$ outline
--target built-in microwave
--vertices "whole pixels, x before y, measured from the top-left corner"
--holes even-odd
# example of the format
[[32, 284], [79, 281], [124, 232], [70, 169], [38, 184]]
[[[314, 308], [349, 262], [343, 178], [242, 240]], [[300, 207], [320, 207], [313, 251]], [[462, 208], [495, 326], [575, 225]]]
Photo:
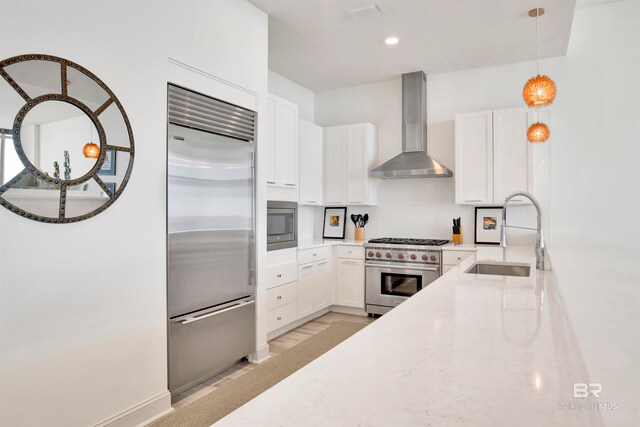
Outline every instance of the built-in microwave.
[[267, 201], [267, 251], [295, 247], [297, 247], [297, 212], [298, 206], [296, 202], [273, 201]]

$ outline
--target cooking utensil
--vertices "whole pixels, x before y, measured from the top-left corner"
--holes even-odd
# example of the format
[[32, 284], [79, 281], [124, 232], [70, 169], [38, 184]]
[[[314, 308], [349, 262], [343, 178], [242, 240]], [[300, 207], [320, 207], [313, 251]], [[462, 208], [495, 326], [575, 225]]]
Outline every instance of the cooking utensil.
[[367, 224], [369, 217], [369, 215], [365, 213], [363, 217], [362, 218], [363, 222], [362, 227], [363, 227]]
[[350, 217], [355, 226], [358, 227], [358, 220], [357, 215], [353, 214], [351, 214]]

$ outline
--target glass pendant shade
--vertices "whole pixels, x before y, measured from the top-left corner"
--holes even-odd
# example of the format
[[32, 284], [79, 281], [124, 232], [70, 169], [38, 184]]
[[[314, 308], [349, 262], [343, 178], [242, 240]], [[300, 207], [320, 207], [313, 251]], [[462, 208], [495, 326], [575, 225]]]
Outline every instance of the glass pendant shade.
[[92, 142], [86, 143], [83, 149], [83, 153], [86, 158], [98, 158], [100, 154], [100, 147], [96, 144]]
[[543, 143], [547, 141], [550, 135], [550, 131], [547, 125], [543, 123], [537, 122], [530, 126], [527, 132], [527, 137], [529, 142], [536, 143]]
[[554, 100], [556, 96], [556, 86], [553, 80], [549, 77], [545, 75], [539, 75], [538, 75], [528, 80], [524, 86], [522, 95], [525, 102], [529, 107], [534, 108], [546, 106], [550, 105]]

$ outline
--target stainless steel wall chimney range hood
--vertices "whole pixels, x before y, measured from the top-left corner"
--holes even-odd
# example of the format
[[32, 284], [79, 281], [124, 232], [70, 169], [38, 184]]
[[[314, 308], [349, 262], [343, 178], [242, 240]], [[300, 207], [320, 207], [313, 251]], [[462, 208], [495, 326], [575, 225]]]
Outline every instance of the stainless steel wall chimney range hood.
[[370, 177], [387, 179], [392, 178], [422, 178], [453, 177], [453, 172], [426, 153], [427, 145], [426, 100], [426, 74], [422, 71], [402, 74], [402, 102], [403, 106], [402, 117], [402, 146], [403, 152], [390, 160], [377, 167], [370, 172]]

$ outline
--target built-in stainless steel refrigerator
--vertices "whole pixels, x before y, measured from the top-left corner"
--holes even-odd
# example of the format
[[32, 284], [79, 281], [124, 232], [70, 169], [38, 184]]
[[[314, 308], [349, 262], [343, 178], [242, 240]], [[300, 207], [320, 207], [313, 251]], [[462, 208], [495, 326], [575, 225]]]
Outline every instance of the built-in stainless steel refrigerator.
[[255, 349], [255, 266], [254, 161], [256, 113], [169, 84], [168, 99], [168, 157], [167, 170], [168, 278], [169, 390], [174, 395], [222, 371]]

